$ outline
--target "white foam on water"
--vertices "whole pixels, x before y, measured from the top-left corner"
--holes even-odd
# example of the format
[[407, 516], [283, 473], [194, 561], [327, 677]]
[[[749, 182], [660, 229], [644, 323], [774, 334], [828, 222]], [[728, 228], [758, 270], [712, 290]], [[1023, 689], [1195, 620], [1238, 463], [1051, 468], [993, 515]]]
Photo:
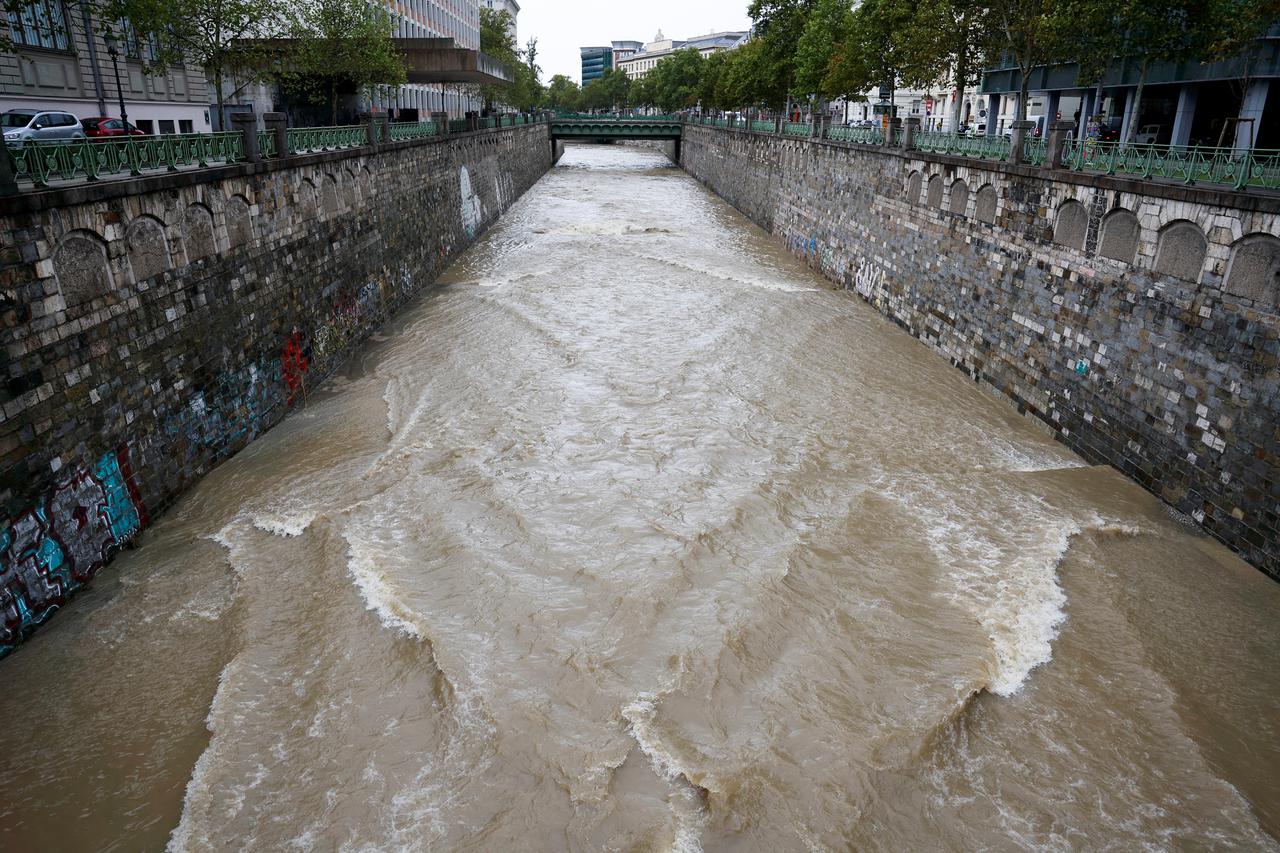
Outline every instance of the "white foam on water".
[[207, 832], [200, 827], [196, 812], [208, 807], [212, 789], [210, 778], [214, 766], [219, 745], [218, 720], [233, 709], [228, 708], [231, 677], [240, 660], [238, 656], [225, 666], [219, 676], [219, 681], [206, 718], [206, 728], [211, 734], [211, 740], [197, 761], [189, 778], [184, 796], [183, 810], [178, 824], [171, 833], [166, 849], [170, 853], [181, 853], [192, 849], [196, 845], [206, 848], [213, 846]]
[[387, 573], [381, 570], [377, 556], [360, 554], [357, 544], [347, 537], [349, 546], [347, 565], [349, 573], [368, 610], [374, 612], [383, 626], [419, 641], [428, 640], [429, 636], [417, 613], [399, 596], [399, 592]]

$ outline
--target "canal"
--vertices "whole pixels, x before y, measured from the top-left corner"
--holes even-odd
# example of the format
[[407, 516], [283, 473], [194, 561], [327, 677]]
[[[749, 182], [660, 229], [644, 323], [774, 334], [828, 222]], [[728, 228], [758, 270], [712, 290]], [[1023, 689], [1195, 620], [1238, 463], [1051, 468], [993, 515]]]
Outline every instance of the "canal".
[[0, 664], [0, 848], [11, 850], [595, 850], [1280, 849], [1280, 587], [1204, 537], [1119, 473], [1084, 462], [850, 294], [838, 292], [655, 151], [622, 146], [575, 147], [497, 226], [300, 412], [211, 474], [42, 632]]

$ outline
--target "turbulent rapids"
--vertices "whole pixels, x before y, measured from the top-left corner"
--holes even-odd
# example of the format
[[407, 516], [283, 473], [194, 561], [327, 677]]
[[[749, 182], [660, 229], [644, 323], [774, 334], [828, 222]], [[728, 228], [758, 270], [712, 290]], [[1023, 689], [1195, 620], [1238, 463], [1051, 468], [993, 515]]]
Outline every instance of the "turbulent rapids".
[[1088, 466], [854, 297], [837, 292], [652, 150], [572, 146], [559, 166], [305, 410], [212, 473], [61, 617], [0, 666], [3, 849], [362, 850], [1280, 850], [1280, 590], [1112, 470]]

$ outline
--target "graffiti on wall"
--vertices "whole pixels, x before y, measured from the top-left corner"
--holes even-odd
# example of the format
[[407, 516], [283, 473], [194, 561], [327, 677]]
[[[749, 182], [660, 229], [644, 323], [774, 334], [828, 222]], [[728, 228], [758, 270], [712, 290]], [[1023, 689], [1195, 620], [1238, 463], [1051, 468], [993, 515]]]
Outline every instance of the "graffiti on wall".
[[92, 469], [80, 467], [69, 478], [52, 490], [45, 501], [12, 519], [0, 534], [0, 657], [8, 652], [26, 635], [64, 604], [68, 597], [91, 580], [115, 550], [131, 539], [147, 521], [146, 512], [131, 475], [128, 449], [105, 454]]
[[281, 356], [281, 370], [283, 379], [287, 392], [287, 401], [291, 406], [300, 394], [305, 398], [305, 385], [306, 375], [309, 370], [309, 361], [304, 352], [302, 335], [295, 329], [292, 334], [286, 339]]
[[460, 169], [459, 175], [461, 202], [461, 218], [464, 230], [469, 238], [473, 238], [476, 234], [480, 224], [483, 220], [483, 213], [481, 201], [478, 194], [474, 191], [469, 170], [465, 166]]

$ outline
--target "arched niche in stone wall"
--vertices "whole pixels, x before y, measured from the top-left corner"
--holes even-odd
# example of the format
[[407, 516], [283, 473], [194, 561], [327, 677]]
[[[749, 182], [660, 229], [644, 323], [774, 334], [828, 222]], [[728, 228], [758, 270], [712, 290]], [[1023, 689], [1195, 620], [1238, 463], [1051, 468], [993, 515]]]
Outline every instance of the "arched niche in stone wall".
[[964, 180], [956, 179], [951, 185], [951, 191], [949, 205], [949, 209], [952, 214], [963, 216], [967, 214], [969, 198], [969, 190], [967, 184]]
[[975, 211], [975, 216], [978, 220], [990, 224], [995, 224], [997, 216], [998, 196], [996, 188], [989, 183], [980, 188], [976, 196]]
[[171, 257], [164, 224], [158, 219], [149, 215], [141, 215], [130, 222], [125, 235], [129, 267], [134, 282], [145, 281], [170, 269]]
[[1168, 275], [1193, 282], [1199, 282], [1207, 252], [1208, 242], [1203, 230], [1196, 223], [1186, 220], [1177, 220], [1165, 226], [1160, 232], [1154, 271], [1159, 274]]
[[234, 248], [248, 244], [253, 240], [253, 225], [250, 205], [247, 199], [240, 195], [236, 195], [229, 198], [225, 206], [225, 218], [227, 234], [230, 247]]
[[347, 167], [343, 172], [343, 194], [345, 198], [345, 202], [349, 210], [354, 210], [358, 208], [360, 199], [359, 192], [359, 188], [360, 182], [358, 178], [359, 172], [351, 167]]
[[1254, 300], [1263, 307], [1280, 308], [1280, 239], [1270, 234], [1258, 233], [1245, 236], [1233, 244], [1224, 289], [1230, 294]]
[[928, 182], [928, 188], [927, 205], [931, 208], [941, 208], [942, 204], [944, 185], [944, 181], [941, 175], [933, 175]]
[[1053, 235], [1053, 241], [1057, 244], [1077, 249], [1083, 249], [1088, 227], [1088, 213], [1083, 204], [1074, 200], [1067, 200], [1060, 205], [1056, 217]]
[[339, 212], [341, 207], [337, 182], [333, 176], [329, 174], [325, 174], [321, 179], [323, 208], [326, 216], [336, 216]]
[[192, 263], [200, 259], [216, 254], [217, 246], [213, 224], [212, 212], [203, 204], [193, 203], [184, 210], [182, 217], [182, 234], [187, 263]]
[[113, 290], [114, 284], [108, 261], [107, 245], [99, 235], [91, 231], [79, 230], [68, 233], [60, 240], [55, 248], [52, 256], [54, 271], [63, 299], [68, 307], [75, 306], [106, 295]]
[[318, 191], [315, 185], [308, 179], [302, 178], [297, 185], [296, 198], [296, 205], [299, 218], [305, 222], [317, 217], [319, 204]]
[[1117, 208], [1108, 213], [1102, 223], [1101, 239], [1098, 252], [1101, 256], [1126, 263], [1133, 263], [1140, 238], [1140, 227], [1138, 219], [1132, 211], [1122, 208]]
[[923, 177], [920, 171], [912, 171], [908, 179], [907, 188], [907, 197], [909, 202], [913, 204], [918, 204], [921, 199]]

